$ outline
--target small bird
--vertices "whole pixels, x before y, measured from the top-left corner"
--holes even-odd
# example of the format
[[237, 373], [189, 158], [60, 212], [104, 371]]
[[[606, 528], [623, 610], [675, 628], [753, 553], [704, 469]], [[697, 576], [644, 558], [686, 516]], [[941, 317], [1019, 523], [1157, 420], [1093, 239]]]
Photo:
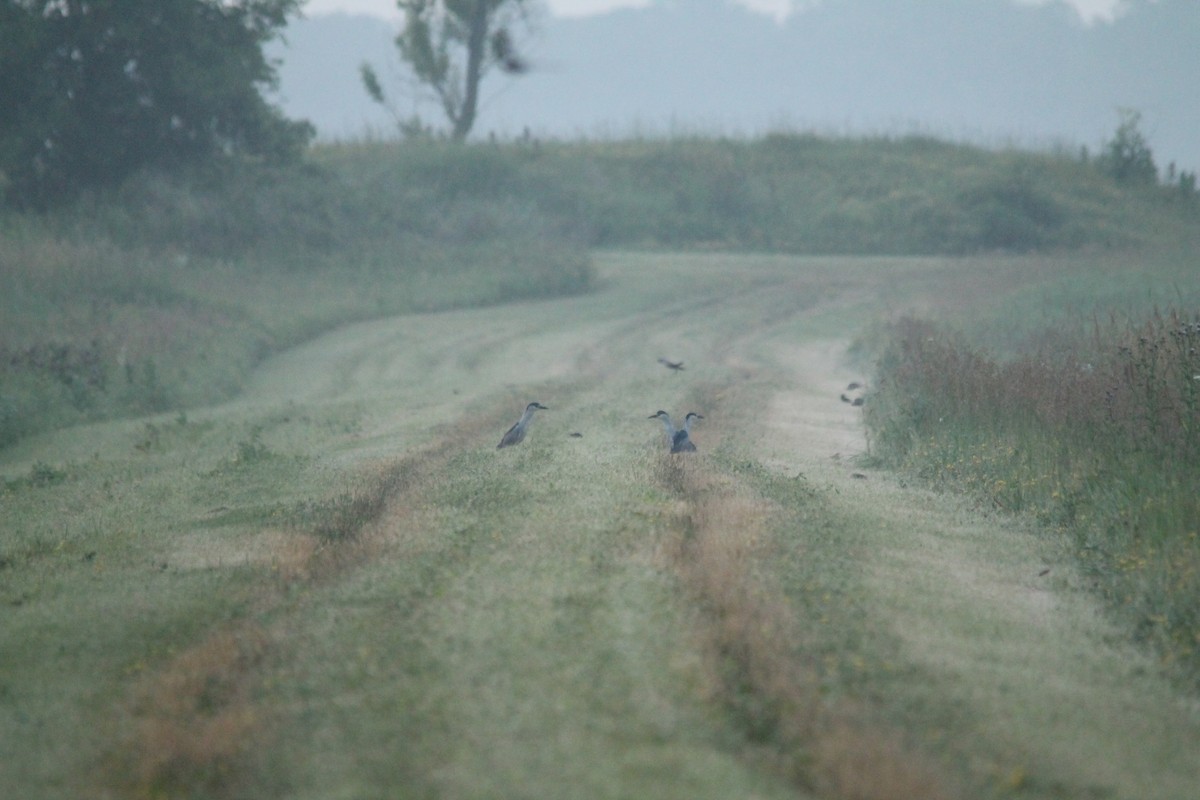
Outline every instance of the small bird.
[[681, 371], [685, 369], [682, 361], [671, 361], [665, 358], [660, 357], [656, 361], [671, 370], [676, 371]]
[[550, 410], [536, 401], [528, 404], [519, 420], [505, 433], [497, 447], [499, 449], [507, 446], [519, 444], [524, 438], [528, 426], [536, 410]]

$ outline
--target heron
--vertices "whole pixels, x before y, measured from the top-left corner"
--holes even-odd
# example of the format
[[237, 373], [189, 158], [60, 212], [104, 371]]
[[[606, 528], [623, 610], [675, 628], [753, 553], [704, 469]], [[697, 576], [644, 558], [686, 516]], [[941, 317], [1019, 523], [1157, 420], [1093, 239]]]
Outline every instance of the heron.
[[662, 422], [666, 431], [667, 441], [669, 445], [673, 442], [676, 431], [668, 413], [664, 410], [660, 410], [653, 414], [647, 419], [660, 419]]
[[537, 410], [549, 410], [547, 407], [535, 401], [528, 404], [519, 420], [505, 433], [496, 449], [518, 444], [524, 439], [529, 424]]
[[656, 361], [673, 371], [683, 371], [684, 366], [682, 361], [671, 361], [665, 358], [661, 357]]
[[672, 438], [671, 453], [686, 452], [692, 452], [696, 451], [696, 447], [690, 439], [690, 431], [693, 421], [705, 418], [696, 412], [689, 412], [685, 417], [683, 429], [675, 432]]

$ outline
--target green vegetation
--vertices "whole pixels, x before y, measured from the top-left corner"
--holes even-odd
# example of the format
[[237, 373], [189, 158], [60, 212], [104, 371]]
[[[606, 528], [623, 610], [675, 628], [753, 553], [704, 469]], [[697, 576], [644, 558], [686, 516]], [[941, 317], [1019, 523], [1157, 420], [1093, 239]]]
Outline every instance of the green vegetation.
[[[146, 175], [41, 218], [9, 212], [0, 222], [3, 448], [0, 452], [0, 738], [17, 752], [0, 763], [0, 796], [556, 796], [568, 785], [589, 796], [933, 797], [1182, 797], [1197, 781], [1195, 715], [1129, 641], [1151, 642], [1174, 674], [1195, 677], [1196, 598], [1194, 376], [1196, 206], [1157, 186], [1121, 186], [1093, 166], [1057, 156], [990, 152], [922, 140], [834, 141], [777, 135], [761, 141], [355, 145], [317, 149], [304, 169], [261, 168], [175, 181]], [[987, 517], [948, 494], [918, 496], [850, 457], [860, 448], [859, 411], [836, 398], [854, 372], [842, 359], [848, 338], [886, 317], [857, 354], [885, 353], [865, 408], [873, 458], [941, 486], [987, 498]], [[661, 426], [645, 417], [658, 408], [704, 412], [693, 460], [661, 454]], [[496, 451], [499, 435], [532, 398], [550, 405], [522, 446]], [[752, 249], [894, 254], [877, 258], [677, 251]], [[1120, 628], [1095, 613], [1093, 589], [1111, 599]], [[830, 208], [851, 209], [855, 224], [830, 225]], [[659, 367], [658, 355], [684, 360], [680, 374]]]
[[875, 254], [941, 253], [1185, 246], [1193, 240], [1200, 206], [1150, 186], [1123, 187], [1092, 166], [1058, 155], [987, 151], [923, 139], [839, 141], [804, 135], [774, 135], [759, 141], [678, 141], [457, 146], [426, 142], [345, 145], [316, 149], [305, 167], [232, 167], [173, 178], [141, 174], [114, 192], [91, 195], [45, 218], [5, 212], [0, 241], [0, 446], [37, 431], [75, 422], [207, 404], [234, 395], [263, 356], [349, 320], [581, 292], [590, 286], [587, 247], [648, 247]]
[[0, 53], [0, 92], [5, 110], [0, 119], [0, 200], [33, 208], [54, 207], [89, 189], [116, 187], [144, 167], [163, 170], [257, 161], [296, 162], [316, 132], [309, 123], [287, 120], [260, 92], [275, 85], [275, 68], [261, 49], [299, 8], [300, 0], [245, 0], [234, 4], [212, 0], [8, 0], [0, 5], [0, 28], [4, 36]]
[[[246, 394], [220, 406], [77, 427], [24, 439], [1, 453], [0, 550], [0, 738], [16, 750], [0, 764], [0, 795], [49, 797], [430, 796], [558, 795], [566, 785], [592, 796], [886, 798], [899, 787], [922, 797], [1182, 796], [1197, 780], [1195, 721], [1111, 629], [1101, 628], [1070, 562], [1055, 560], [1051, 579], [1033, 578], [1056, 542], [966, 514], [949, 498], [911, 498], [882, 472], [855, 479], [838, 431], [859, 444], [858, 411], [839, 402], [847, 321], [922, 300], [931, 285], [956, 298], [1038, 280], [1029, 259], [882, 259], [599, 253], [597, 291], [546, 302], [394, 317], [345, 326], [264, 363]], [[694, 460], [663, 455], [661, 426], [645, 417], [656, 408], [703, 410]], [[495, 450], [498, 438], [532, 396], [550, 406], [520, 447]], [[1055, 604], [1035, 625], [1022, 613], [1034, 579]], [[686, 360], [687, 371], [671, 374], [653, 360], [661, 352]], [[963, 590], [941, 606], [932, 600], [955, 584]]]
[[590, 280], [589, 258], [577, 239], [538, 211], [508, 203], [503, 193], [470, 197], [464, 187], [428, 182], [399, 164], [390, 169], [367, 159], [296, 170], [242, 169], [216, 181], [179, 181], [146, 176], [127, 183], [116, 197], [93, 198], [48, 217], [10, 214], [0, 222], [0, 439], [0, 447], [39, 431], [84, 421], [206, 405], [233, 397], [262, 358], [345, 322], [381, 316], [553, 296], [587, 290]]
[[[1200, 296], [1192, 285], [1171, 279], [1195, 269], [1191, 258], [1164, 260], [1146, 256], [1137, 269], [1110, 275], [1108, 304], [1081, 315], [1079, 308], [1040, 306], [1038, 317], [1006, 319], [1007, 336], [987, 317], [1012, 314], [1020, 299], [975, 306], [972, 326], [904, 318], [884, 332], [875, 388], [865, 414], [875, 457], [883, 464], [910, 472], [934, 485], [972, 493], [1004, 511], [1031, 515], [1070, 540], [1081, 563], [1117, 615], [1193, 686], [1200, 686], [1200, 440], [1200, 316], [1179, 310], [1200, 308]], [[1076, 269], [1058, 277], [1097, 287], [1106, 283]], [[1122, 282], [1126, 286], [1124, 302], [1111, 306]], [[1154, 302], [1172, 303], [1176, 310], [1157, 310]]]

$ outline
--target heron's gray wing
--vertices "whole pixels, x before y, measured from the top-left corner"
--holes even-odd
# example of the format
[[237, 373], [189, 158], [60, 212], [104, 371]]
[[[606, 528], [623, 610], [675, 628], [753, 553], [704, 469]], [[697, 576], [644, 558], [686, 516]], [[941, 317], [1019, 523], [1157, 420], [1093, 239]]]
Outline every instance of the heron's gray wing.
[[518, 422], [511, 427], [503, 436], [501, 442], [497, 445], [497, 449], [516, 444], [520, 442], [523, 437], [523, 430]]

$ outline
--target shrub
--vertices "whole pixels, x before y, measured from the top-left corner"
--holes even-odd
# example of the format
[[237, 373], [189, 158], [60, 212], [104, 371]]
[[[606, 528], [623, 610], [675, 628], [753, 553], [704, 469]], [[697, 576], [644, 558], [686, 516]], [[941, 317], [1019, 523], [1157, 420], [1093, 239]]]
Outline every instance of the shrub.
[[1154, 185], [1157, 181], [1157, 170], [1151, 149], [1140, 128], [1141, 114], [1133, 109], [1119, 109], [1120, 121], [1113, 138], [1106, 143], [1100, 161], [1102, 168], [1120, 183], [1135, 185]]

